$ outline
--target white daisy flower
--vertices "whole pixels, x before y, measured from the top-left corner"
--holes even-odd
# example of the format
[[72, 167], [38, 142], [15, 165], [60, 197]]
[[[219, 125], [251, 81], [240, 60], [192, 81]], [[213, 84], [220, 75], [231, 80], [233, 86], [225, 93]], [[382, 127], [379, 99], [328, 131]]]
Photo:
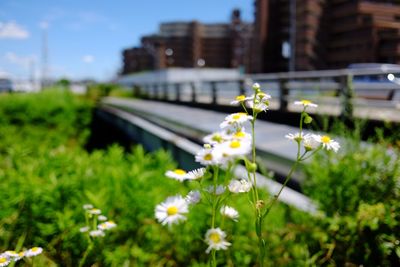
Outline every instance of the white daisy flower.
[[201, 198], [201, 193], [197, 190], [193, 190], [188, 193], [188, 194], [185, 198], [186, 202], [189, 204], [196, 204], [200, 202]]
[[20, 252], [18, 253], [15, 251], [10, 251], [10, 250], [5, 252], [1, 255], [7, 257], [11, 262], [11, 260], [15, 262], [16, 262], [21, 259], [24, 255], [24, 252]]
[[31, 257], [36, 256], [42, 253], [43, 249], [40, 247], [34, 247], [30, 249], [25, 252], [25, 256], [27, 257]]
[[285, 138], [289, 139], [290, 140], [296, 141], [298, 142], [303, 140], [304, 136], [302, 133], [301, 136], [299, 132], [298, 132], [294, 134], [290, 133], [286, 135], [285, 134]]
[[84, 204], [83, 207], [83, 209], [88, 210], [93, 209], [93, 205], [89, 204]]
[[186, 220], [186, 217], [184, 216], [188, 211], [188, 203], [181, 197], [183, 196], [174, 196], [172, 197], [168, 197], [165, 201], [160, 204], [156, 206], [155, 212], [155, 216], [159, 222], [163, 225], [167, 225], [165, 224], [171, 225], [177, 223], [181, 221]]
[[256, 102], [267, 103], [268, 100], [272, 98], [271, 95], [267, 94], [263, 92], [258, 92], [256, 95], [254, 94], [249, 97], [248, 97], [245, 99], [249, 102]]
[[258, 102], [248, 101], [247, 104], [248, 107], [255, 110], [255, 111], [259, 112], [268, 110], [268, 106], [267, 104], [262, 102]]
[[169, 178], [175, 179], [181, 182], [187, 179], [187, 172], [181, 169], [176, 169], [172, 171], [170, 170], [165, 173], [165, 175]]
[[251, 190], [252, 186], [252, 184], [246, 180], [245, 179], [241, 179], [239, 180], [231, 180], [230, 184], [228, 186], [229, 191], [233, 193], [243, 193], [248, 192]]
[[115, 222], [111, 221], [107, 221], [98, 225], [98, 229], [103, 231], [111, 229], [116, 227], [118, 225]]
[[324, 135], [325, 136], [316, 135], [315, 138], [321, 143], [322, 143], [323, 148], [324, 148], [327, 150], [332, 150], [335, 152], [337, 152], [340, 147], [340, 144], [337, 142], [333, 140], [328, 136]]
[[226, 139], [228, 140], [237, 139], [239, 140], [251, 142], [252, 137], [251, 136], [249, 133], [245, 132], [244, 128], [231, 132], [226, 132]]
[[214, 149], [210, 147], [208, 148], [204, 148], [199, 151], [195, 157], [195, 161], [198, 162], [203, 165], [216, 165], [221, 164], [222, 159], [222, 155], [220, 151]]
[[7, 266], [9, 265], [10, 261], [10, 260], [7, 256], [2, 254], [1, 256], [0, 254], [0, 267]]
[[299, 101], [295, 101], [294, 104], [296, 105], [300, 105], [304, 107], [314, 107], [314, 108], [318, 107], [318, 105], [308, 100], [301, 100]]
[[103, 215], [99, 215], [98, 218], [99, 221], [107, 221], [107, 217]]
[[[225, 187], [222, 185], [218, 185], [215, 189], [215, 195], [220, 195], [224, 193], [225, 191]], [[212, 185], [208, 187], [205, 190], [210, 193], [213, 194], [214, 194], [214, 186]]]
[[314, 134], [307, 134], [304, 136], [304, 140], [303, 145], [306, 150], [310, 151], [315, 149], [319, 147], [321, 143], [319, 140], [318, 136]]
[[205, 239], [207, 243], [209, 246], [206, 251], [206, 253], [209, 253], [212, 249], [219, 250], [225, 250], [232, 244], [225, 240], [226, 235], [224, 231], [223, 231], [219, 228], [214, 228], [210, 229], [206, 232]]
[[82, 227], [78, 230], [82, 233], [87, 232], [91, 229], [87, 226], [83, 227]]
[[87, 210], [88, 213], [93, 215], [97, 215], [101, 214], [101, 210], [99, 209], [92, 208], [92, 209]]
[[15, 251], [8, 250], [3, 253], [2, 254], [2, 255], [10, 258], [13, 257], [17, 257], [19, 256], [17, 252]]
[[247, 99], [245, 95], [238, 95], [240, 96], [236, 96], [235, 98], [236, 99], [230, 102], [231, 105], [235, 105], [241, 103], [242, 103]]
[[203, 177], [206, 172], [206, 168], [199, 168], [188, 172], [187, 175], [186, 179], [193, 180], [195, 180]]
[[204, 137], [203, 140], [204, 143], [213, 144], [213, 145], [216, 144], [221, 143], [225, 141], [224, 134], [225, 133], [218, 132], [214, 132]]
[[224, 216], [229, 218], [236, 222], [238, 221], [239, 215], [238, 211], [235, 209], [231, 207], [227, 206], [222, 206], [220, 210], [220, 213]]
[[104, 237], [105, 235], [105, 233], [101, 230], [93, 230], [89, 232], [89, 235], [93, 237]]
[[234, 140], [228, 141], [216, 146], [214, 150], [220, 150], [220, 153], [227, 156], [239, 156], [248, 154], [251, 150], [251, 142], [247, 140], [243, 140], [235, 139]]
[[225, 128], [227, 127], [240, 125], [247, 121], [252, 120], [253, 118], [253, 117], [244, 112], [240, 112], [238, 113], [234, 113], [227, 116], [224, 121], [220, 124], [220, 128]]

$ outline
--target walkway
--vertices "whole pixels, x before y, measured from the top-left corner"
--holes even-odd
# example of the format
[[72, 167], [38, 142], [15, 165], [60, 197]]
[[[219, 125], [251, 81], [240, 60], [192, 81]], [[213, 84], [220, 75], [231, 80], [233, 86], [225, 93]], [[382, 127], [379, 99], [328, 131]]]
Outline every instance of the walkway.
[[[181, 106], [155, 101], [109, 97], [102, 100], [102, 103], [126, 110], [170, 130], [195, 140], [201, 142], [203, 136], [209, 133], [219, 130], [219, 125], [228, 114], [185, 106]], [[267, 167], [280, 174], [285, 175], [296, 158], [297, 146], [292, 142], [284, 137], [286, 134], [298, 132], [297, 128], [289, 126], [268, 122], [260, 120], [256, 122], [256, 146], [258, 155], [265, 161]], [[297, 180], [301, 180], [301, 174], [297, 172], [294, 176]]]

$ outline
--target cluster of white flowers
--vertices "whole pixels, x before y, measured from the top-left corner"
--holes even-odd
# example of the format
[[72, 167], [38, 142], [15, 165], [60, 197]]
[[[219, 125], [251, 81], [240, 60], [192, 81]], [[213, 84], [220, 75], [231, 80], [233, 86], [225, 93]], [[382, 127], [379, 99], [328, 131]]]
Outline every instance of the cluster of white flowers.
[[32, 248], [24, 251], [18, 252], [9, 250], [4, 252], [0, 254], [0, 267], [7, 266], [12, 262], [16, 262], [20, 260], [25, 257], [29, 257], [28, 258], [36, 256], [42, 253], [43, 249], [40, 247], [34, 247]]
[[[340, 144], [336, 141], [331, 139], [329, 136], [325, 135], [310, 134], [298, 133], [288, 133], [285, 137], [298, 143], [302, 143], [305, 150], [308, 151], [316, 150], [322, 148], [336, 152], [340, 149]], [[293, 104], [303, 106], [303, 110], [302, 113], [304, 117], [304, 123], [310, 123], [313, 119], [306, 113], [306, 109], [309, 107], [315, 108], [319, 106], [309, 100], [302, 100], [300, 101], [295, 101]]]
[[287, 138], [296, 142], [301, 143], [302, 143], [306, 151], [316, 150], [317, 149], [321, 147], [327, 150], [332, 150], [336, 152], [340, 149], [340, 144], [326, 135], [320, 136], [322, 135], [312, 134], [303, 134], [297, 133], [293, 134], [291, 133], [284, 136]]
[[[204, 146], [195, 156], [195, 161], [205, 166], [191, 171], [186, 171], [182, 169], [169, 170], [165, 173], [167, 177], [181, 182], [189, 180], [198, 182], [198, 190], [192, 190], [185, 197], [178, 195], [169, 197], [163, 202], [157, 205], [155, 209], [155, 217], [161, 224], [170, 226], [185, 221], [191, 205], [197, 204], [204, 198], [212, 208], [212, 225], [205, 235], [205, 241], [208, 245], [207, 254], [212, 250], [225, 250], [232, 244], [226, 240], [227, 234], [221, 229], [215, 226], [216, 222], [216, 214], [219, 210], [220, 216], [237, 222], [239, 218], [239, 212], [234, 208], [226, 205], [229, 194], [246, 193], [254, 189], [255, 175], [252, 181], [244, 179], [232, 179], [231, 168], [241, 160], [245, 162], [246, 167], [249, 172], [254, 172], [257, 167], [255, 161], [250, 162], [247, 157], [254, 147], [252, 135], [245, 131], [245, 124], [250, 123], [253, 129], [258, 114], [268, 109], [271, 96], [261, 91], [260, 84], [253, 84], [254, 94], [248, 97], [240, 95], [230, 104], [242, 106], [245, 112], [239, 112], [228, 115], [220, 125], [220, 130], [203, 137]], [[288, 134], [286, 138], [302, 144], [306, 152], [323, 148], [336, 151], [340, 148], [338, 143], [327, 136], [323, 136], [312, 134], [303, 134], [300, 125], [300, 133]], [[313, 120], [306, 112], [307, 107], [317, 107], [317, 105], [307, 100], [295, 101], [295, 105], [303, 105], [302, 118], [305, 123], [309, 123]], [[229, 179], [220, 180], [218, 174], [221, 168], [227, 170]], [[254, 200], [255, 205], [263, 206], [263, 200]], [[252, 115], [247, 112], [251, 107]]]
[[[240, 104], [245, 108], [246, 112], [239, 112], [228, 115], [220, 125], [220, 130], [203, 137], [204, 147], [195, 155], [195, 161], [206, 167], [188, 171], [181, 169], [169, 170], [164, 174], [169, 178], [175, 179], [181, 182], [188, 180], [201, 180], [216, 175], [216, 168], [231, 166], [237, 159], [241, 159], [251, 152], [252, 148], [252, 139], [251, 135], [245, 131], [245, 123], [254, 122], [254, 117], [248, 114], [246, 108], [251, 108], [259, 112], [267, 110], [271, 96], [261, 91], [259, 84], [253, 84], [254, 94], [249, 97], [243, 96], [238, 96], [231, 104]], [[202, 195], [205, 194], [208, 201], [226, 199], [227, 194], [233, 194], [249, 192], [253, 187], [252, 183], [246, 180], [230, 179], [219, 185], [216, 177], [211, 185], [207, 181], [203, 183], [198, 190], [193, 190], [188, 193], [186, 197], [178, 196], [169, 197], [163, 202], [157, 205], [155, 209], [155, 218], [163, 225], [172, 225], [186, 220], [186, 215], [189, 211], [190, 205], [199, 203], [202, 199]], [[227, 234], [219, 228], [213, 227], [206, 232], [205, 240], [208, 245], [207, 253], [213, 250], [227, 249], [231, 244], [225, 240]], [[239, 215], [238, 211], [231, 207], [225, 205], [224, 201], [218, 201], [218, 206], [221, 216], [228, 218], [234, 221], [238, 221]]]
[[235, 100], [230, 103], [233, 105], [241, 104], [244, 108], [246, 106], [256, 111], [256, 112], [260, 112], [268, 110], [269, 104], [269, 99], [271, 99], [271, 96], [265, 93], [260, 90], [260, 86], [257, 82], [253, 84], [253, 89], [255, 93], [249, 97], [242, 95], [237, 96]]
[[[78, 229], [82, 233], [88, 233], [90, 237], [96, 238], [97, 237], [104, 237], [105, 235], [105, 231], [109, 230], [116, 227], [117, 225], [114, 221], [108, 220], [107, 217], [101, 214], [101, 210], [93, 207], [94, 206], [90, 204], [86, 204], [82, 206], [85, 211], [85, 214], [87, 225]], [[99, 224], [98, 223], [98, 222], [103, 222]]]

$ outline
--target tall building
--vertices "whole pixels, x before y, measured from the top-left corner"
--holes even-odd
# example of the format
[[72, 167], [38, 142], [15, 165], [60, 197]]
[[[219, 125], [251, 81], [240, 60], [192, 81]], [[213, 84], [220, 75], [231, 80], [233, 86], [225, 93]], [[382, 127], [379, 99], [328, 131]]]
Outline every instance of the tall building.
[[[307, 70], [344, 68], [353, 63], [379, 62], [384, 63], [400, 63], [400, 2], [395, 0], [279, 0], [255, 0], [255, 16], [253, 54], [253, 58], [258, 58], [253, 67], [252, 72], [270, 72], [289, 71], [291, 62], [296, 70]], [[292, 57], [290, 52], [291, 46], [295, 48]]]
[[234, 9], [230, 23], [223, 23], [203, 24], [196, 21], [188, 22], [176, 22], [162, 23], [157, 34], [150, 35], [142, 37], [141, 42], [141, 46], [123, 50], [123, 67], [122, 74], [145, 70], [162, 69], [170, 67], [183, 67], [190, 68], [199, 67], [222, 68], [236, 68], [243, 67], [245, 70], [251, 63], [251, 59], [250, 50], [252, 34], [252, 24], [243, 22], [240, 17], [240, 12]]

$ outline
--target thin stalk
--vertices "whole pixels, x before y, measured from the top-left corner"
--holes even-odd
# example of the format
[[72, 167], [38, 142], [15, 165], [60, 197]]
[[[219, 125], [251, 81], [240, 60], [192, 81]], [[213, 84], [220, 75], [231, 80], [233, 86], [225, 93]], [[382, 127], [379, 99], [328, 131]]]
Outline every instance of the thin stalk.
[[79, 266], [80, 267], [84, 266], [85, 262], [86, 262], [87, 258], [94, 246], [92, 241], [91, 241], [83, 256], [82, 260], [80, 261]]
[[[213, 188], [213, 196], [212, 213], [212, 217], [211, 228], [215, 228], [216, 211], [217, 207], [217, 200], [216, 191], [217, 187], [218, 171], [219, 171], [218, 167], [214, 166], [213, 171], [213, 183], [214, 187]], [[211, 266], [215, 267], [217, 266], [216, 257], [216, 251], [214, 250], [212, 250], [211, 255], [212, 257], [211, 262]]]
[[[296, 160], [296, 161], [293, 165], [290, 171], [280, 189], [277, 194], [275, 194], [273, 199], [272, 200], [266, 208], [266, 210], [263, 215], [264, 219], [267, 216], [270, 211], [272, 207], [275, 203], [279, 197], [284, 188], [290, 179], [294, 171], [297, 167], [298, 163], [300, 162], [302, 157], [301, 157]], [[303, 155], [304, 157], [304, 154]]]

